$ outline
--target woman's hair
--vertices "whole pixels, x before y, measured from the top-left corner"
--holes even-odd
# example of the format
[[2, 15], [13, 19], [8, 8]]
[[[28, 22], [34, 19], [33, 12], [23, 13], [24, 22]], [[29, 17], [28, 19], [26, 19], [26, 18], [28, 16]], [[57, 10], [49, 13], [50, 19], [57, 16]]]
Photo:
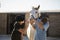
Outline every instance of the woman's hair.
[[17, 16], [16, 19], [17, 22], [25, 20], [25, 16], [23, 15], [19, 15], [21, 16]]
[[47, 23], [47, 18], [46, 17], [41, 20], [43, 23], [43, 24]]
[[46, 14], [43, 13], [42, 12], [40, 17], [41, 19], [47, 17], [45, 18], [49, 18], [49, 15], [45, 13]]

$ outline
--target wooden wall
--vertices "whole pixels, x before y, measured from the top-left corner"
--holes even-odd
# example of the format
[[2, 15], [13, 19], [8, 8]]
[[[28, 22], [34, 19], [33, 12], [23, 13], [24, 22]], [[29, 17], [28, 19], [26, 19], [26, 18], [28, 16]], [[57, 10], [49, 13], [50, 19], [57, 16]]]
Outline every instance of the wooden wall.
[[5, 13], [0, 13], [0, 34], [3, 35], [1, 34], [6, 34], [7, 24], [7, 14]]

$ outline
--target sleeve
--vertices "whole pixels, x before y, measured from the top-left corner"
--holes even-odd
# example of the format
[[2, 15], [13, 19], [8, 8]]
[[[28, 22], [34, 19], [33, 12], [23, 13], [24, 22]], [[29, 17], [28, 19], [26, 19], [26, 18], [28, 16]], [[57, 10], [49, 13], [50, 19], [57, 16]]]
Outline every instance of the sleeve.
[[49, 22], [47, 22], [44, 26], [45, 31], [47, 31], [47, 30], [49, 27]]
[[18, 33], [13, 33], [11, 39], [12, 40], [21, 40], [21, 35]]

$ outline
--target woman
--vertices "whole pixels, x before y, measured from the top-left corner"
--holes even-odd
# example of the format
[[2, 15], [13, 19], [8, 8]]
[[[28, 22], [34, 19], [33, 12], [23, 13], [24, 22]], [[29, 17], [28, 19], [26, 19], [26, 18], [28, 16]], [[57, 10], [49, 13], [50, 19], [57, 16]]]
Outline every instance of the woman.
[[46, 17], [45, 17], [41, 19], [37, 19], [36, 24], [34, 26], [36, 30], [35, 36], [35, 40], [46, 40], [46, 32], [49, 26], [49, 23]]
[[16, 19], [17, 23], [14, 25], [15, 29], [12, 34], [11, 39], [12, 40], [27, 40], [27, 37], [24, 30], [25, 30], [25, 17], [23, 16], [17, 16]]

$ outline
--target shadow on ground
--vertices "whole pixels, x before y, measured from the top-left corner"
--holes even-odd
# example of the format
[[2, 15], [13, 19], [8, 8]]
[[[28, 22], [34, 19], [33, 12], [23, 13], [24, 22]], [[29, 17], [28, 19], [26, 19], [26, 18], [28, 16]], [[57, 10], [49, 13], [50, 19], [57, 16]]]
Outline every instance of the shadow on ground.
[[[11, 36], [9, 35], [0, 35], [0, 40], [11, 40]], [[60, 40], [60, 38], [51, 37], [47, 37], [47, 40]]]

